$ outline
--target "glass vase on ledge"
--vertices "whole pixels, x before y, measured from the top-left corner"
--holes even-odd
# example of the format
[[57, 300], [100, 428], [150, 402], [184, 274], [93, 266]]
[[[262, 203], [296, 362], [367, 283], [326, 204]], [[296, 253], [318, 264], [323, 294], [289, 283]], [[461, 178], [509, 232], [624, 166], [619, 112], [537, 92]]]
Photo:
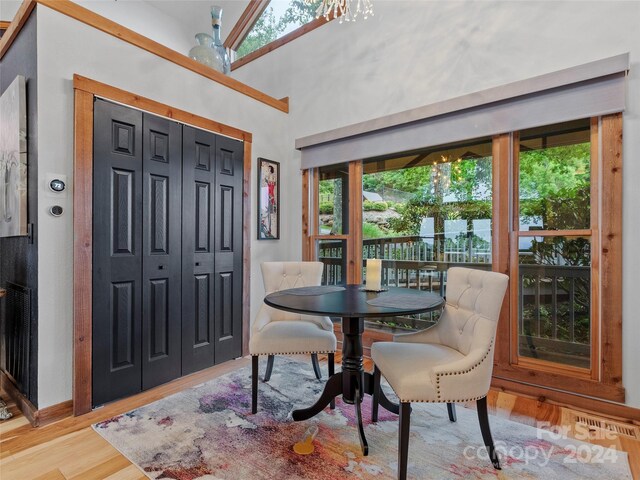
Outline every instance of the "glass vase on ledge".
[[222, 11], [222, 7], [218, 6], [212, 6], [211, 11], [213, 34], [213, 48], [218, 54], [222, 60], [222, 72], [225, 74], [229, 74], [231, 70], [230, 67], [230, 60], [226, 49], [223, 45], [221, 39], [220, 34]]
[[198, 44], [189, 51], [189, 57], [211, 68], [224, 73], [224, 62], [217, 50], [213, 45], [214, 39], [209, 34], [203, 33], [199, 33], [195, 35]]

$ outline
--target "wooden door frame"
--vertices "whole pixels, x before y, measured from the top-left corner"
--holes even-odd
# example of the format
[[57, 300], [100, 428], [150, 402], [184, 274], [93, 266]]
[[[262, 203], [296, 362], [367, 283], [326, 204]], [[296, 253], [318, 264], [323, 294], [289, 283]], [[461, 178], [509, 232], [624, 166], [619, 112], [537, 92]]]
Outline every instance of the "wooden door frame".
[[73, 221], [74, 235], [73, 258], [74, 263], [73, 308], [73, 412], [76, 416], [90, 412], [92, 408], [92, 256], [93, 237], [92, 224], [93, 207], [92, 203], [93, 187], [93, 118], [95, 97], [99, 97], [199, 128], [239, 140], [244, 142], [243, 213], [243, 257], [242, 356], [248, 353], [250, 314], [249, 306], [250, 292], [250, 237], [251, 201], [252, 134], [248, 132], [193, 114], [76, 74], [73, 79], [74, 91], [74, 177], [73, 202], [74, 210]]

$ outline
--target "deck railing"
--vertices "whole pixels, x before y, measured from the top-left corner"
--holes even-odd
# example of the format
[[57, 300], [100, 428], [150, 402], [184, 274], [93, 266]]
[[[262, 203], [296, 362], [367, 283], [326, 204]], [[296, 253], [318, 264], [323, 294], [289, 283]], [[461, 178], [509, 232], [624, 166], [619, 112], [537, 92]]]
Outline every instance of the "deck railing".
[[519, 311], [518, 317], [520, 338], [519, 347], [521, 355], [580, 366], [587, 368], [590, 350], [590, 266], [559, 266], [520, 264], [518, 281]]
[[[584, 308], [575, 308], [584, 303], [584, 286], [589, 285], [590, 267], [562, 266], [544, 266], [520, 264], [518, 277], [520, 350], [527, 349], [527, 356], [551, 357], [555, 355], [589, 359], [589, 342], [584, 333], [585, 326], [576, 320], [584, 318]], [[447, 250], [445, 239], [417, 236], [407, 236], [363, 240], [363, 268], [367, 258], [382, 258], [383, 283], [389, 286], [418, 289], [446, 296], [446, 271], [453, 266], [491, 270], [491, 252], [473, 248], [470, 241], [467, 249]], [[319, 245], [318, 259], [326, 264], [322, 283], [332, 285], [346, 282], [346, 259], [344, 253], [344, 241], [326, 239]], [[433, 324], [439, 316], [435, 313], [392, 319], [392, 325], [410, 329], [423, 329]], [[390, 323], [387, 319], [380, 319], [379, 323]]]

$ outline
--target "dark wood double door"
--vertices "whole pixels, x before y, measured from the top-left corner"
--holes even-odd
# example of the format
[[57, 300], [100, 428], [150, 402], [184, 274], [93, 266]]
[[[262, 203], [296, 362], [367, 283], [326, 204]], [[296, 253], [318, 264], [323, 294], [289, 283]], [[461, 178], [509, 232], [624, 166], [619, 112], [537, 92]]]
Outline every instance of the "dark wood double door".
[[94, 106], [93, 250], [93, 313], [92, 388], [94, 406], [148, 389], [176, 378], [242, 355], [242, 211], [243, 146], [241, 142], [146, 113], [97, 99]]

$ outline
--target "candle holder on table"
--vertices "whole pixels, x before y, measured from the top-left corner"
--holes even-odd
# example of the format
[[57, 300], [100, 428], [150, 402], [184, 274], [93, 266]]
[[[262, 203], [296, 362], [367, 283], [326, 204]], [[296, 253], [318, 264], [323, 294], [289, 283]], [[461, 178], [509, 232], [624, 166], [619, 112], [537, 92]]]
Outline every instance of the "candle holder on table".
[[366, 259], [366, 284], [361, 290], [371, 292], [383, 292], [388, 290], [388, 288], [382, 286], [382, 260], [378, 259]]

